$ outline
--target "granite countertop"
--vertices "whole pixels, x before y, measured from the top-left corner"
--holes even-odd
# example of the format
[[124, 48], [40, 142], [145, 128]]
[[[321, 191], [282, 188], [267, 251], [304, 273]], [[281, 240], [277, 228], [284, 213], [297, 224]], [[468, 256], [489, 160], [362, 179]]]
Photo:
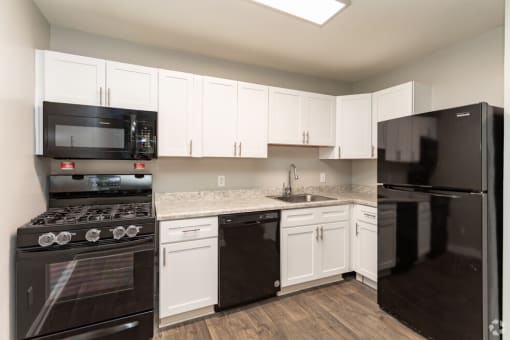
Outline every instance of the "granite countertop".
[[156, 193], [155, 203], [157, 220], [161, 221], [200, 217], [213, 216], [224, 214], [273, 210], [280, 210], [349, 204], [358, 204], [376, 207], [378, 197], [372, 187], [348, 186], [317, 187], [299, 188], [294, 193], [310, 193], [329, 197], [335, 200], [317, 202], [291, 203], [284, 202], [267, 196], [281, 196], [281, 189], [262, 189], [240, 190], [187, 192], [181, 193]]

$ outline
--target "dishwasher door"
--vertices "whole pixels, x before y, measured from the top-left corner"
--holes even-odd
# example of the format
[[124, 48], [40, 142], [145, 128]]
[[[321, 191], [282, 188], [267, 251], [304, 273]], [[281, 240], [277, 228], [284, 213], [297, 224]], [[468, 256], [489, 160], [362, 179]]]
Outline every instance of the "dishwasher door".
[[220, 310], [256, 301], [265, 298], [275, 296], [280, 289], [280, 236], [279, 227], [280, 215], [279, 211], [226, 215], [220, 216], [219, 233], [219, 302], [215, 310]]

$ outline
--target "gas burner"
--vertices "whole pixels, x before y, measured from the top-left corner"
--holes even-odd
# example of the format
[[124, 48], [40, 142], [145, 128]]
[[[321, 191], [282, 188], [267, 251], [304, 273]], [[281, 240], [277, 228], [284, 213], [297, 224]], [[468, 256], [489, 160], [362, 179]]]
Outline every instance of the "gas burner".
[[31, 221], [31, 225], [59, 225], [107, 221], [148, 217], [152, 217], [152, 207], [151, 203], [132, 203], [128, 204], [103, 205], [85, 206], [71, 206], [63, 208], [51, 208], [46, 212], [40, 215]]

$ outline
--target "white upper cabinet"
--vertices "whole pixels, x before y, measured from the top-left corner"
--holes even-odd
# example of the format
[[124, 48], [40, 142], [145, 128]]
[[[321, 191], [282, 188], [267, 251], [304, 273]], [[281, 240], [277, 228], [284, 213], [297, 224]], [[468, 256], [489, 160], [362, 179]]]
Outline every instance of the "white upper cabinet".
[[142, 66], [120, 63], [50, 51], [37, 51], [36, 57], [37, 77], [36, 84], [38, 101], [51, 101], [75, 104], [94, 105], [156, 111], [158, 94], [158, 74], [157, 69]]
[[39, 92], [39, 99], [42, 101], [62, 102], [74, 104], [93, 105], [103, 105], [105, 97], [106, 83], [105, 75], [106, 63], [104, 60], [50, 51], [36, 51], [37, 73], [37, 89]]
[[203, 84], [203, 104], [202, 115], [203, 125], [202, 136], [202, 150], [203, 156], [210, 157], [236, 157], [238, 153], [237, 128], [237, 101], [238, 97], [237, 90], [237, 82], [231, 80], [208, 77], [204, 77]]
[[237, 131], [238, 151], [238, 156], [242, 157], [263, 158], [267, 158], [268, 130], [268, 100], [269, 90], [267, 86], [238, 82], [238, 106]]
[[324, 95], [309, 93], [305, 93], [305, 114], [303, 124], [306, 136], [306, 144], [317, 146], [335, 145], [335, 123], [336, 119], [335, 108], [335, 97]]
[[336, 124], [336, 147], [332, 148], [320, 148], [320, 156], [323, 159], [368, 159], [374, 157], [375, 153], [375, 148], [372, 137], [373, 124], [372, 111], [372, 94], [361, 94], [359, 95], [353, 95], [337, 97], [336, 112], [337, 119]]
[[373, 93], [373, 109], [378, 120], [379, 121], [383, 121], [423, 112], [430, 110], [430, 88], [417, 82], [412, 81]]
[[200, 91], [202, 86], [198, 76], [186, 73], [164, 70], [159, 70], [159, 88], [158, 137], [158, 155], [161, 157], [170, 156], [179, 157], [195, 157], [200, 156], [201, 122], [201, 107], [200, 103], [201, 99]]
[[335, 131], [334, 127], [335, 119], [335, 102], [334, 97], [330, 96], [287, 89], [277, 88], [271, 87], [269, 97], [269, 143], [276, 144], [301, 145], [310, 145], [319, 146], [334, 145], [335, 137]]
[[302, 92], [293, 90], [271, 87], [269, 90], [269, 143], [278, 144], [305, 144], [306, 140], [305, 129], [303, 128], [304, 108]]
[[157, 69], [141, 66], [108, 61], [106, 67], [107, 91], [106, 95], [107, 102], [107, 106], [133, 109], [157, 111], [157, 99], [158, 73]]

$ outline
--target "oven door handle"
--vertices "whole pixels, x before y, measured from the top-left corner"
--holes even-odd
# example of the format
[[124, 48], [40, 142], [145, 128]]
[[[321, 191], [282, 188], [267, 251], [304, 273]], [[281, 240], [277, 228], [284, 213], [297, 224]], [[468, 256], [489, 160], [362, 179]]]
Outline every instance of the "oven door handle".
[[59, 256], [75, 255], [84, 258], [88, 255], [99, 256], [110, 255], [114, 253], [125, 251], [127, 249], [131, 252], [136, 252], [142, 250], [154, 250], [154, 237], [152, 236], [141, 239], [125, 242], [115, 244], [103, 245], [93, 245], [89, 247], [85, 247], [62, 249], [53, 249], [42, 253], [39, 248], [23, 249], [19, 249], [18, 256], [25, 257], [31, 257], [36, 256], [38, 257], [46, 255]]

